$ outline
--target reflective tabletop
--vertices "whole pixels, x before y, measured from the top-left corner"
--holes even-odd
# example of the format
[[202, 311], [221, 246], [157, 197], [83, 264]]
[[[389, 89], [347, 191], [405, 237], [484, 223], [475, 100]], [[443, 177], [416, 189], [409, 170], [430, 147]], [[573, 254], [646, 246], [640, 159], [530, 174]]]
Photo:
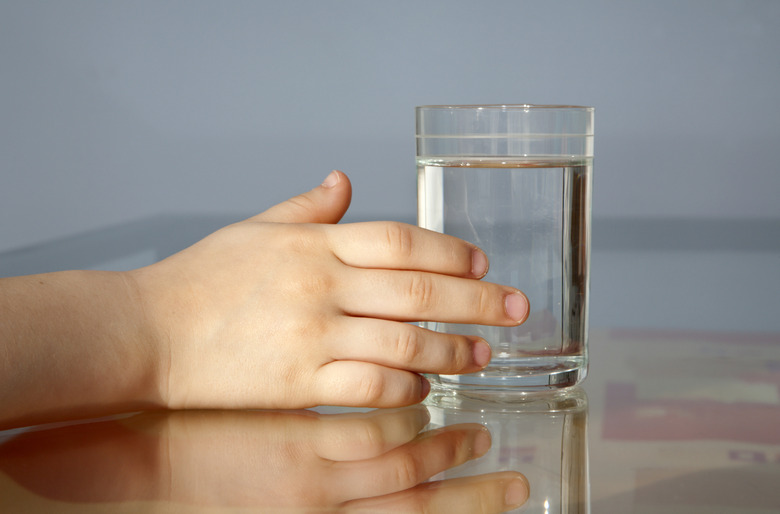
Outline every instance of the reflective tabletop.
[[[746, 235], [739, 229], [708, 242], [665, 236], [653, 243], [626, 228], [621, 244], [594, 239], [593, 307], [589, 375], [581, 387], [498, 402], [431, 394], [424, 404], [390, 411], [325, 407], [303, 411], [211, 411], [143, 412], [0, 432], [0, 512], [431, 512], [506, 512], [521, 485], [530, 489], [529, 499], [515, 512], [780, 513], [780, 301], [775, 297], [780, 283], [780, 242]], [[153, 225], [171, 231], [176, 224], [168, 218], [124, 227], [126, 238], [104, 232], [0, 256], [0, 274], [55, 270], [56, 266], [101, 268], [94, 255], [104, 250], [105, 268], [134, 267], [178, 248], [166, 237], [166, 251], [150, 243]], [[197, 221], [198, 230], [174, 230], [183, 245], [225, 220]], [[518, 485], [518, 472], [528, 481]], [[777, 225], [765, 226], [771, 236]]]

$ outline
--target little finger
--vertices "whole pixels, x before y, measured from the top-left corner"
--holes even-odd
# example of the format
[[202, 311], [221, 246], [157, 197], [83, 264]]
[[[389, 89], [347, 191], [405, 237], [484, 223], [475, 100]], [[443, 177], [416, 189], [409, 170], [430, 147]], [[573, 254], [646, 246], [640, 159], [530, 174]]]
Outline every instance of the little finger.
[[314, 384], [319, 398], [318, 404], [357, 407], [368, 407], [383, 408], [408, 406], [422, 401], [430, 391], [430, 385], [424, 377], [412, 372], [394, 369], [367, 362], [337, 360], [324, 365], [317, 371]]

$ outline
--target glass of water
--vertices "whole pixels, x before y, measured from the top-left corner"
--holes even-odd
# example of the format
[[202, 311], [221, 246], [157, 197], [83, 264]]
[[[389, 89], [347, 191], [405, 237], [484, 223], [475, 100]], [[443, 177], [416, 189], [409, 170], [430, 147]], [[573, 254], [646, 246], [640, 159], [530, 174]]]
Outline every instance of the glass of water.
[[423, 327], [442, 332], [482, 336], [492, 347], [493, 356], [489, 365], [481, 372], [463, 375], [429, 375], [434, 391], [449, 391], [480, 397], [511, 399], [517, 393], [562, 388], [581, 383], [587, 371], [588, 306], [594, 109], [590, 107], [537, 105], [455, 105], [416, 107], [416, 130], [418, 182], [418, 224], [425, 228], [455, 236], [483, 248], [491, 263], [485, 280], [518, 288], [527, 295], [531, 308], [527, 322], [514, 328], [422, 322]]
[[426, 400], [431, 422], [428, 428], [432, 429], [464, 423], [480, 423], [490, 432], [491, 448], [480, 458], [440, 473], [435, 479], [444, 480], [484, 475], [506, 471], [521, 472], [527, 479], [530, 491], [529, 499], [518, 511], [527, 513], [563, 514], [586, 513], [590, 511], [590, 493], [588, 443], [588, 398], [580, 386], [536, 394], [533, 398], [521, 403], [499, 403], [469, 398], [461, 395], [436, 397], [435, 401]]

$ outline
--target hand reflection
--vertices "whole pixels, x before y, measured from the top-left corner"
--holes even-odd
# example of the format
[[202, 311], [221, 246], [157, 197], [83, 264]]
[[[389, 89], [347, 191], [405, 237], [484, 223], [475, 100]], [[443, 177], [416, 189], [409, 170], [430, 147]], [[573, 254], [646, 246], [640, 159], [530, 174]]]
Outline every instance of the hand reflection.
[[318, 508], [386, 512], [412, 511], [502, 512], [523, 503], [529, 494], [526, 480], [517, 472], [503, 472], [436, 482], [424, 482], [435, 474], [486, 454], [491, 444], [489, 432], [480, 424], [460, 424], [420, 433], [429, 420], [426, 408], [420, 406], [405, 409], [330, 415], [322, 415], [312, 412], [179, 412], [135, 415], [129, 418], [25, 433], [0, 445], [0, 469], [14, 481], [37, 495], [51, 500], [81, 503], [118, 503], [134, 501], [171, 502], [196, 509], [200, 506], [249, 507], [265, 510]]

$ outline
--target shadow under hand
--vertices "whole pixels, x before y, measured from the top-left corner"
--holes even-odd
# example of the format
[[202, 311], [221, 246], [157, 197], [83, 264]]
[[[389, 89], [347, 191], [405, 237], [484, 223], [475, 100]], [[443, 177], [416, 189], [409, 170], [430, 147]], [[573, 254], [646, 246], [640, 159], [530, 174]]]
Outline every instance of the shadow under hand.
[[[490, 433], [479, 423], [464, 423], [422, 432], [429, 420], [427, 409], [417, 406], [404, 409], [325, 415], [309, 411], [188, 411], [140, 414], [124, 418], [21, 433], [0, 445], [0, 469], [10, 480], [0, 480], [0, 498], [16, 498], [14, 506], [33, 513], [39, 499], [60, 504], [102, 506], [112, 512], [121, 504], [148, 502], [148, 510], [171, 503], [196, 511], [203, 507], [273, 510], [319, 509], [388, 511], [473, 512], [476, 502], [484, 512], [502, 512], [515, 505], [506, 505], [507, 498], [520, 503], [527, 497], [527, 483], [519, 473], [507, 472], [426, 483], [432, 476], [486, 454], [491, 444]], [[3, 489], [21, 486], [28, 494], [8, 494]], [[18, 505], [19, 498], [30, 498], [30, 505]]]

